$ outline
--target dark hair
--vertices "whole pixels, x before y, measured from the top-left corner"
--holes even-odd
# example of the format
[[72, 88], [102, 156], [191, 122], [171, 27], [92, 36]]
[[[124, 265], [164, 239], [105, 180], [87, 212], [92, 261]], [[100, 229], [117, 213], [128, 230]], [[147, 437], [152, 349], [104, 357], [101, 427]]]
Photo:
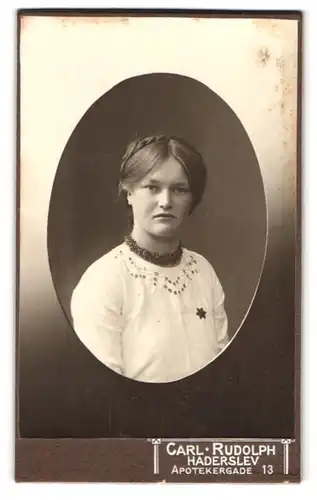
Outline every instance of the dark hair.
[[186, 173], [193, 198], [191, 212], [199, 204], [202, 198], [206, 183], [207, 173], [205, 165], [202, 157], [195, 148], [187, 143], [184, 139], [174, 136], [168, 137], [163, 134], [158, 136], [152, 136], [132, 141], [128, 146], [122, 160], [120, 172], [119, 187], [119, 193], [125, 194], [150, 171], [169, 157], [173, 157], [180, 162]]

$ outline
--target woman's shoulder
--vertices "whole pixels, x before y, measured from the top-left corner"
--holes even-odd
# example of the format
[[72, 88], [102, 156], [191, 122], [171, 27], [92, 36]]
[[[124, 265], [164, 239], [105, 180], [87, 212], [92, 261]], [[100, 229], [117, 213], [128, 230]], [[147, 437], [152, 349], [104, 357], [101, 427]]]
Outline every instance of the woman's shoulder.
[[187, 261], [193, 261], [193, 262], [213, 269], [211, 264], [208, 259], [201, 254], [195, 251], [185, 248], [183, 250], [186, 262]]
[[213, 266], [207, 258], [201, 254], [195, 251], [184, 248], [184, 252], [185, 260], [186, 265], [196, 265], [200, 274], [211, 277], [214, 281], [219, 279]]
[[79, 282], [79, 283], [90, 283], [94, 282], [96, 283], [100, 282], [104, 283], [105, 277], [108, 283], [110, 281], [120, 274], [121, 270], [122, 255], [124, 251], [124, 245], [120, 244], [103, 255], [90, 264], [83, 274]]
[[95, 308], [105, 303], [105, 300], [114, 304], [119, 304], [122, 296], [122, 283], [119, 258], [121, 249], [119, 245], [97, 259], [85, 270], [74, 289], [72, 294], [71, 303], [71, 307], [72, 315], [81, 315], [81, 308]]

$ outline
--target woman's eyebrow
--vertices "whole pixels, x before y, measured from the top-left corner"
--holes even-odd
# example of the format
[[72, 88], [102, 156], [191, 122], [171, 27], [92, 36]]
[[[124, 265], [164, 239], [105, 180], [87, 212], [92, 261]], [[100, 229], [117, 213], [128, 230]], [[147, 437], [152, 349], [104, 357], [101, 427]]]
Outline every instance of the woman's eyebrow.
[[150, 184], [157, 185], [161, 184], [160, 181], [151, 178], [147, 180], [144, 180], [144, 184]]
[[[154, 178], [148, 178], [150, 179], [144, 180], [142, 184], [145, 185], [149, 184], [157, 186], [164, 184], [165, 183]], [[185, 181], [175, 181], [177, 182], [172, 182], [170, 185], [173, 187], [189, 187], [189, 183]]]

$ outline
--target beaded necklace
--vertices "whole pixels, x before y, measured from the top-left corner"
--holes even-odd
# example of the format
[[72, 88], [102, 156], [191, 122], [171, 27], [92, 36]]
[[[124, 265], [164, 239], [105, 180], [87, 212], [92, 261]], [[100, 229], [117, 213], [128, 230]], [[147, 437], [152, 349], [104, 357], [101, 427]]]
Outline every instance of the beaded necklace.
[[160, 266], [173, 266], [177, 264], [181, 259], [183, 250], [181, 244], [180, 244], [174, 252], [170, 253], [161, 254], [156, 252], [152, 252], [141, 247], [137, 243], [132, 237], [133, 236], [129, 235], [124, 238], [125, 242], [129, 247], [132, 252], [136, 254], [143, 259], [153, 264]]

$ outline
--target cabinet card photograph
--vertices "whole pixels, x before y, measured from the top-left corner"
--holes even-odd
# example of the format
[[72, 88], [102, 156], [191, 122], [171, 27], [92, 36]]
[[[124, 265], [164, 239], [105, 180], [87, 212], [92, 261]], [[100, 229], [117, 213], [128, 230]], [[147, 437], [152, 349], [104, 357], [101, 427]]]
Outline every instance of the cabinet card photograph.
[[16, 438], [15, 473], [17, 481], [130, 482], [294, 482], [300, 481], [300, 225], [301, 68], [302, 16], [299, 12], [272, 13], [199, 11], [39, 10], [19, 10], [18, 25], [17, 247]]

